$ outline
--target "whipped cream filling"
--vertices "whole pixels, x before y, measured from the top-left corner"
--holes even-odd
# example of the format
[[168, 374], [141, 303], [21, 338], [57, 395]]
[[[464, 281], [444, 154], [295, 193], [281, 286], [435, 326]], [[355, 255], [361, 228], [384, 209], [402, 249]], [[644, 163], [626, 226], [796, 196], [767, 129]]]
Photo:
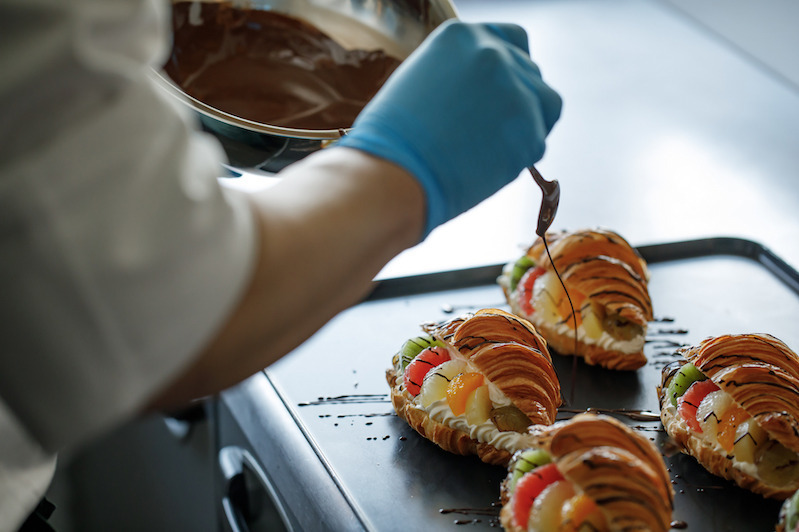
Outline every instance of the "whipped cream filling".
[[[584, 329], [581, 324], [578, 328], [578, 340], [587, 345], [597, 345], [602, 348], [609, 351], [617, 351], [622, 353], [629, 354], [640, 352], [643, 348], [645, 343], [645, 334], [631, 340], [620, 340], [614, 337], [604, 330], [599, 338], [593, 338], [586, 335]], [[570, 324], [563, 323], [555, 326], [554, 331], [559, 335], [565, 336], [569, 338], [574, 338], [574, 328]], [[529, 318], [535, 325], [540, 325], [545, 320], [537, 320]]]
[[[577, 328], [579, 341], [587, 345], [596, 345], [607, 351], [616, 351], [626, 354], [640, 353], [645, 344], [645, 334], [630, 340], [619, 340], [604, 330], [599, 338], [593, 338], [587, 335], [582, 324]], [[524, 317], [533, 323], [536, 327], [546, 326], [554, 329], [555, 334], [573, 339], [575, 335], [574, 327], [566, 323], [558, 324], [553, 324], [534, 314], [529, 316], [520, 308], [516, 291], [513, 291], [509, 301], [513, 313]], [[513, 263], [504, 265], [502, 274], [497, 279], [498, 284], [510, 294], [510, 279]], [[534, 285], [534, 294], [536, 289]]]
[[679, 426], [679, 429], [685, 431], [702, 440], [703, 444], [711, 448], [713, 452], [721, 454], [725, 456], [730, 460], [733, 467], [752, 477], [759, 478], [758, 473], [757, 466], [751, 462], [739, 461], [732, 453], [728, 453], [718, 442], [705, 436], [704, 433], [698, 433], [690, 428], [674, 406], [669, 403], [664, 409], [669, 413]]
[[[426, 410], [430, 418], [451, 428], [467, 433], [471, 439], [491, 445], [496, 448], [505, 450], [511, 453], [532, 446], [532, 438], [530, 434], [511, 431], [501, 431], [489, 420], [477, 425], [470, 424], [466, 419], [465, 415], [454, 415], [444, 398], [432, 403]], [[425, 410], [420, 405], [414, 405], [418, 408]]]
[[[505, 450], [511, 453], [529, 446], [531, 444], [530, 435], [511, 431], [500, 431], [492, 421], [487, 420], [478, 425], [470, 424], [467, 420], [465, 414], [455, 415], [450, 408], [445, 397], [433, 402], [426, 408], [419, 404], [419, 396], [415, 396], [413, 403], [413, 407], [426, 412], [430, 418], [444, 425], [468, 434], [471, 439], [491, 445], [496, 448]], [[486, 378], [485, 383], [488, 387], [490, 400], [493, 407], [499, 407], [511, 405], [512, 401], [502, 392], [500, 388]], [[463, 372], [474, 372], [481, 373], [473, 364], [454, 349], [448, 346], [452, 359], [464, 361], [465, 365]], [[398, 372], [400, 378], [403, 372]]]

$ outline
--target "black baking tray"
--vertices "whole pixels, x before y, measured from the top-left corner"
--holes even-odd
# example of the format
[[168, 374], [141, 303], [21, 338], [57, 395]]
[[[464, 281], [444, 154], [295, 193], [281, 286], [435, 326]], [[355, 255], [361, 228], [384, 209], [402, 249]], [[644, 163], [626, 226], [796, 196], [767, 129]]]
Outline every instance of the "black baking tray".
[[[347, 522], [319, 522], [319, 529], [424, 530], [496, 529], [500, 480], [507, 474], [503, 468], [484, 464], [474, 457], [449, 454], [418, 435], [393, 413], [384, 376], [393, 355], [405, 339], [419, 333], [421, 322], [436, 321], [485, 307], [508, 308], [495, 280], [503, 265], [379, 281], [369, 299], [340, 314], [297, 350], [265, 371], [266, 377], [315, 456], [313, 468], [324, 468], [339, 499], [347, 502]], [[674, 522], [695, 531], [772, 531], [781, 503], [749, 493], [705, 472], [692, 458], [670, 452], [660, 421], [636, 421], [617, 412], [622, 409], [658, 412], [656, 389], [663, 366], [673, 359], [676, 346], [695, 343], [708, 336], [728, 333], [767, 332], [784, 340], [790, 346], [799, 346], [796, 318], [799, 313], [799, 273], [759, 243], [735, 238], [712, 238], [648, 245], [637, 247], [651, 267], [650, 289], [656, 317], [650, 325], [645, 349], [649, 362], [637, 372], [617, 372], [589, 366], [570, 357], [553, 356], [566, 401], [561, 417], [568, 416], [566, 410], [598, 409], [606, 411], [648, 436], [662, 451], [675, 488]], [[280, 493], [298, 482], [296, 471], [277, 470], [264, 453], [259, 453], [265, 469]], [[303, 506], [313, 505], [313, 500], [285, 499], [281, 501], [298, 520], [297, 528], [309, 528], [309, 523], [302, 524]]]

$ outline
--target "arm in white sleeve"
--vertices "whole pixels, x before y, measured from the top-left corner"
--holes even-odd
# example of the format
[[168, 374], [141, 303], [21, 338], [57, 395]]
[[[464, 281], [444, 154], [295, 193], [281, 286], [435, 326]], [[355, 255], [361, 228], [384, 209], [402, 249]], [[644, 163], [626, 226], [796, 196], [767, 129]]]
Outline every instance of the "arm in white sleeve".
[[335, 314], [363, 297], [385, 262], [419, 240], [424, 225], [425, 197], [416, 180], [400, 166], [356, 150], [332, 147], [287, 168], [279, 184], [250, 198], [223, 192], [216, 179], [222, 155], [216, 143], [196, 133], [148, 80], [149, 65], [164, 54], [165, 28], [154, 3], [143, 0], [94, 1], [20, 0], [0, 7], [0, 24], [12, 23], [11, 40], [28, 52], [25, 60], [3, 46], [4, 76], [0, 82], [0, 140], [5, 148], [0, 164], [0, 313], [4, 351], [0, 352], [0, 396], [35, 439], [48, 451], [74, 445], [147, 407], [161, 409], [178, 406], [192, 398], [217, 392], [266, 367], [304, 340]]
[[251, 273], [256, 247], [254, 218], [245, 198], [223, 192], [217, 182], [222, 154], [216, 143], [200, 135], [150, 81], [150, 65], [162, 60], [167, 40], [166, 3], [132, 0], [101, 1], [21, 0], [0, 6], [3, 75], [0, 82], [0, 326], [0, 396], [43, 447], [52, 450], [75, 444], [138, 410], [146, 399], [173, 378], [212, 337], [239, 300]]

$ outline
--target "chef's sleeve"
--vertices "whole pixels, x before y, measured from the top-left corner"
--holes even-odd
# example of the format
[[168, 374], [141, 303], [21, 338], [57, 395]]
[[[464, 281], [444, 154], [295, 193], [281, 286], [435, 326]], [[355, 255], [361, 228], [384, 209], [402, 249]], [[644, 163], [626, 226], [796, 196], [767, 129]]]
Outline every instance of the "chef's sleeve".
[[192, 116], [153, 82], [151, 69], [165, 61], [169, 43], [169, 3], [156, 0], [6, 0], [0, 7], [0, 228], [0, 396], [34, 438], [49, 452], [73, 446], [136, 413], [146, 400], [177, 375], [210, 340], [241, 297], [253, 267], [256, 244], [255, 220], [243, 194], [219, 186], [224, 155], [215, 140], [197, 132]]

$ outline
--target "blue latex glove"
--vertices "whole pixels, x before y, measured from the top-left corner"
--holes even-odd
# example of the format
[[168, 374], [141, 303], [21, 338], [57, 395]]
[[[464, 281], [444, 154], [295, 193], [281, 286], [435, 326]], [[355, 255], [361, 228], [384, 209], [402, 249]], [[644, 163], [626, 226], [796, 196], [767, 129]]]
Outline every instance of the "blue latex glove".
[[426, 194], [427, 206], [426, 236], [434, 228], [477, 204], [517, 177], [522, 170], [540, 159], [545, 151], [545, 138], [561, 114], [561, 98], [542, 81], [538, 67], [530, 59], [526, 32], [519, 26], [508, 24], [469, 24], [449, 20], [435, 30], [400, 66], [357, 118], [350, 133], [339, 141], [339, 145], [359, 149], [398, 164], [416, 177]]

